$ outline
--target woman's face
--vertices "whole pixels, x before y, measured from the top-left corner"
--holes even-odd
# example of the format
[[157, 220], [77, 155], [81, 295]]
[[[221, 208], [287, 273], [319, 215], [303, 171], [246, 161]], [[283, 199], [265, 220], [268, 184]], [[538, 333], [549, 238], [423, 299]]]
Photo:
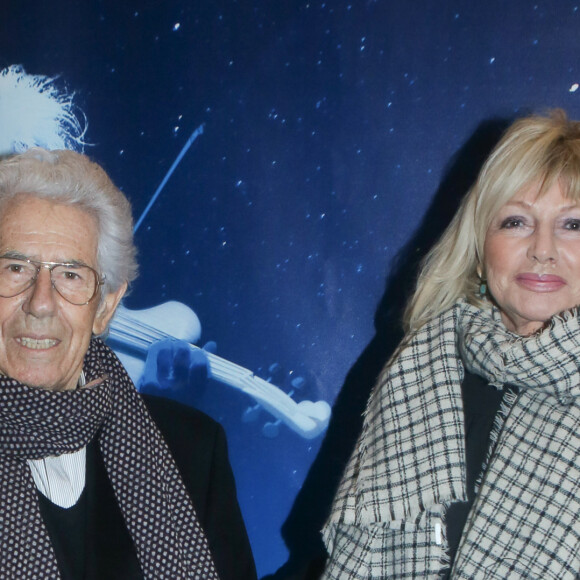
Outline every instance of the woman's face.
[[484, 247], [484, 276], [487, 280], [488, 289], [501, 311], [503, 321], [508, 329], [521, 335], [529, 335], [543, 326], [553, 315], [580, 304], [580, 207], [575, 201], [564, 198], [557, 182], [541, 197], [537, 198], [537, 186], [522, 191], [502, 207], [494, 217], [487, 232]]

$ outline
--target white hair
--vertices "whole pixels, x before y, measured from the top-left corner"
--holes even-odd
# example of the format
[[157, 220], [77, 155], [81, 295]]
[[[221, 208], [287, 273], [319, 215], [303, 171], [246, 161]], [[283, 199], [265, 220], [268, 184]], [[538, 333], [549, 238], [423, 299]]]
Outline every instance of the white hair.
[[130, 284], [137, 276], [136, 250], [133, 240], [133, 223], [130, 203], [124, 194], [116, 187], [103, 169], [84, 155], [70, 150], [49, 151], [39, 148], [31, 148], [21, 154], [17, 154], [0, 161], [0, 207], [23, 195], [44, 199], [79, 208], [96, 219], [99, 232], [97, 254], [99, 270], [105, 275], [104, 293], [115, 291], [125, 283]]
[[56, 86], [57, 79], [41, 75], [30, 75], [19, 65], [12, 65], [0, 71], [0, 156], [21, 152], [35, 145], [47, 149], [69, 149], [82, 152], [85, 144], [84, 139], [87, 124], [83, 113], [73, 105], [73, 94], [68, 94]]
[[94, 217], [98, 225], [98, 267], [105, 276], [104, 292], [116, 291], [125, 282], [129, 284], [137, 276], [136, 249], [133, 242], [133, 224], [130, 204], [126, 197], [112, 182], [103, 169], [83, 155], [87, 123], [83, 113], [73, 102], [74, 95], [57, 86], [57, 78], [27, 74], [21, 65], [12, 65], [0, 71], [0, 158], [6, 158], [0, 164], [0, 206], [23, 194], [77, 207]]

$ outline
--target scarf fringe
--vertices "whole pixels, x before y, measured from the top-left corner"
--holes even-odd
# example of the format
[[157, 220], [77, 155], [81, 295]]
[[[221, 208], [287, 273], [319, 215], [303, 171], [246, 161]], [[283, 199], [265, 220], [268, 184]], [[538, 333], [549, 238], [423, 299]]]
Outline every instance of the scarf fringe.
[[503, 397], [499, 409], [495, 417], [492, 429], [489, 438], [489, 444], [484, 462], [475, 483], [475, 492], [478, 493], [489, 464], [491, 461], [497, 444], [500, 438], [501, 432], [509, 414], [517, 399], [517, 392], [511, 389], [507, 389]]
[[[494, 384], [514, 384], [520, 391], [507, 395], [495, 419], [491, 435], [491, 446], [483, 467], [489, 475], [478, 479], [479, 495], [454, 564], [464, 577], [475, 577], [484, 567], [493, 579], [511, 577], [505, 561], [524, 561], [527, 571], [543, 571], [538, 577], [576, 578], [580, 567], [580, 543], [571, 538], [580, 536], [580, 524], [569, 518], [580, 512], [580, 388], [580, 332], [577, 308], [558, 314], [540, 332], [525, 338], [505, 330], [497, 309], [485, 311], [461, 301], [407, 339], [387, 368], [382, 371], [364, 414], [365, 421], [359, 442], [342, 479], [323, 537], [330, 547], [345, 527], [352, 529], [392, 528], [410, 532], [422, 529], [422, 514], [441, 505], [465, 499], [465, 454], [462, 394], [463, 366]], [[376, 553], [366, 555], [364, 545], [354, 545], [338, 553], [334, 569], [346, 571], [341, 578], [352, 578], [350, 559], [372, 563], [373, 571], [381, 568]], [[438, 549], [417, 542], [417, 536], [404, 536], [404, 558], [409, 558], [415, 571], [400, 578], [425, 578], [419, 567], [426, 549], [434, 559]], [[501, 557], [479, 549], [488, 544], [491, 530]], [[347, 537], [355, 538], [357, 533], [349, 532]], [[381, 577], [390, 577], [386, 568]]]

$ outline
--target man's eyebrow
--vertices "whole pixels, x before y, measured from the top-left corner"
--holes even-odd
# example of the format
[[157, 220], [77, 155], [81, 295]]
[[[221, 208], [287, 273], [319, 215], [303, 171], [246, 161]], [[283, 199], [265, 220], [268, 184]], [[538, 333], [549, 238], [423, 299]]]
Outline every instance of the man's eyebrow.
[[[32, 257], [28, 256], [17, 251], [9, 250], [3, 253], [0, 252], [0, 256], [6, 258], [27, 261], [25, 260], [38, 261], [42, 261]], [[69, 259], [67, 260], [59, 260], [51, 261], [49, 262], [64, 264], [62, 265], [80, 266], [84, 266], [91, 267], [82, 260], [74, 259]]]
[[19, 252], [12, 250], [8, 250], [0, 254], [2, 257], [21, 260], [26, 260], [30, 258], [20, 252]]

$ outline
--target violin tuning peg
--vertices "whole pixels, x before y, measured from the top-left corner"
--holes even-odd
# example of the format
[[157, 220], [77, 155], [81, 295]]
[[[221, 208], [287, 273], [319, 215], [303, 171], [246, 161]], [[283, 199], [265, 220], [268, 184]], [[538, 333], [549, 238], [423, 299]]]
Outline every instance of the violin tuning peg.
[[296, 389], [300, 390], [304, 387], [305, 383], [306, 382], [304, 378], [300, 376], [297, 376], [291, 380], [291, 384], [294, 389]]
[[265, 423], [262, 429], [262, 433], [265, 437], [270, 438], [276, 438], [279, 434], [279, 426], [281, 422], [279, 419], [275, 422], [269, 422]]
[[272, 363], [268, 368], [268, 372], [271, 374], [275, 374], [275, 373], [280, 371], [281, 370], [281, 366], [280, 364], [276, 362], [277, 363]]
[[268, 381], [277, 384], [283, 381], [283, 369], [279, 363], [272, 363], [268, 368]]
[[242, 415], [242, 421], [245, 423], [255, 422], [258, 418], [260, 413], [261, 407], [258, 403], [257, 405], [251, 406], [246, 408]]

